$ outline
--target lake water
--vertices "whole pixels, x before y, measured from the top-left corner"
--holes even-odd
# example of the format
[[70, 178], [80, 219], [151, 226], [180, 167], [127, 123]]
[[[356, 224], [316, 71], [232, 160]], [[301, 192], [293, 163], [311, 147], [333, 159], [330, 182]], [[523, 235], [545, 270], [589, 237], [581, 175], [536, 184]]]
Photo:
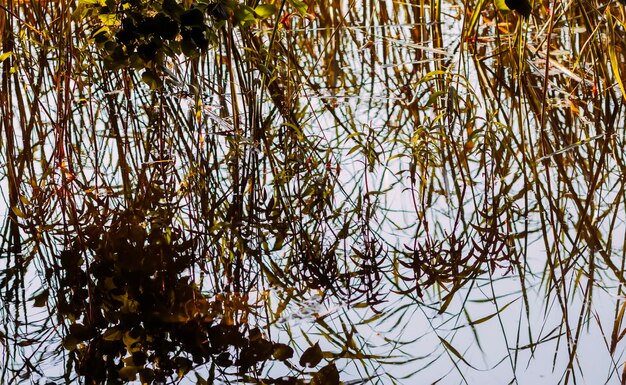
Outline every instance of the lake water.
[[[0, 185], [5, 203], [1, 212], [6, 218], [1, 259], [3, 383], [43, 383], [67, 372], [65, 382], [74, 383], [72, 359], [100, 341], [118, 342], [129, 354], [144, 349], [155, 368], [156, 342], [130, 333], [124, 322], [183, 341], [174, 357], [186, 358], [185, 325], [214, 325], [200, 336], [211, 342], [210, 358], [180, 379], [180, 383], [199, 383], [213, 375], [217, 384], [241, 382], [242, 352], [264, 356], [268, 340], [275, 356], [252, 363], [250, 378], [283, 378], [284, 383], [297, 383], [296, 378], [335, 384], [319, 369], [334, 362], [344, 383], [409, 384], [621, 383], [625, 349], [622, 340], [624, 261], [624, 97], [620, 77], [625, 71], [624, 10], [616, 4], [558, 4], [554, 11], [537, 4], [528, 22], [481, 2], [422, 4], [360, 1], [310, 5], [307, 15], [284, 14], [278, 29], [268, 20], [246, 31], [228, 26], [217, 32], [216, 46], [196, 60], [177, 54], [167, 58], [163, 90], [150, 90], [138, 70], [105, 70], [89, 19], [77, 19], [76, 4], [14, 5], [5, 24], [3, 75]], [[86, 338], [67, 340], [93, 318], [92, 303], [113, 307]], [[310, 370], [297, 361], [318, 342], [324, 358]], [[152, 310], [137, 310], [148, 284], [156, 293]], [[291, 360], [277, 359], [279, 342], [295, 350]], [[152, 327], [127, 315], [135, 311], [162, 326]], [[63, 251], [78, 250], [82, 259], [66, 263]], [[234, 325], [238, 329], [223, 346], [217, 342]], [[21, 250], [10, 242], [18, 230]], [[131, 376], [143, 366], [131, 360]], [[234, 364], [211, 368], [222, 359]], [[170, 315], [158, 306], [172, 304]]]

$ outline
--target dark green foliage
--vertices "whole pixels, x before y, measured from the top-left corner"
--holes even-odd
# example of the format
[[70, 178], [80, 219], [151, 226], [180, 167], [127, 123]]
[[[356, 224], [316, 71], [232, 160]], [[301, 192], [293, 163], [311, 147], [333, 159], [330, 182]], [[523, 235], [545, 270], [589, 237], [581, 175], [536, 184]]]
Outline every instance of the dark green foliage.
[[[150, 68], [157, 73], [164, 64], [165, 56], [180, 52], [189, 57], [195, 57], [206, 51], [215, 41], [216, 31], [223, 26], [224, 22], [232, 17], [236, 25], [245, 26], [253, 24], [256, 20], [266, 18], [277, 12], [274, 6], [265, 6], [258, 8], [264, 12], [255, 13], [252, 8], [234, 1], [223, 2], [197, 3], [187, 9], [175, 0], [164, 0], [160, 2], [148, 2], [140, 0], [124, 1], [119, 4], [112, 0], [103, 7], [97, 6], [92, 9], [91, 15], [114, 15], [119, 23], [109, 22], [107, 26], [111, 32], [100, 30], [93, 36], [98, 44], [104, 48], [102, 51], [107, 68], [115, 70], [130, 66], [139, 69]], [[151, 88], [162, 82], [147, 81]], [[180, 35], [181, 41], [177, 41]]]
[[180, 14], [184, 12], [185, 11], [183, 7], [179, 5], [179, 3], [175, 0], [163, 0], [162, 7], [163, 12], [164, 12], [169, 16], [175, 19], [175, 20], [179, 20], [180, 16]]
[[158, 13], [154, 18], [154, 23], [157, 26], [156, 31], [161, 38], [168, 40], [174, 40], [178, 33], [180, 29], [178, 24], [174, 20], [162, 13]]
[[210, 15], [217, 20], [222, 21], [229, 19], [231, 16], [231, 11], [225, 4], [220, 1], [213, 3], [208, 5], [207, 10]]
[[529, 1], [530, 0], [505, 0], [505, 2], [508, 8], [517, 12], [525, 18], [527, 18], [530, 16], [532, 9], [531, 5]]
[[193, 8], [180, 14], [180, 20], [181, 26], [200, 27], [205, 25], [204, 15], [202, 11], [198, 8]]

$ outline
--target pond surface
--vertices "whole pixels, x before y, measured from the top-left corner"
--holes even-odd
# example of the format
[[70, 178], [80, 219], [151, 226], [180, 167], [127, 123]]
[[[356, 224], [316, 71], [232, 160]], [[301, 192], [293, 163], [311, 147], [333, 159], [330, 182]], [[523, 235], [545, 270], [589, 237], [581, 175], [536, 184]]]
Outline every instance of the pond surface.
[[[625, 121], [623, 75], [626, 67], [625, 10], [618, 2], [535, 3], [530, 19], [496, 9], [493, 3], [362, 1], [320, 3], [292, 1], [243, 6], [239, 3], [142, 2], [1, 2], [2, 70], [0, 161], [4, 219], [0, 263], [2, 383], [146, 383], [387, 384], [620, 383], [624, 367], [624, 337]], [[143, 38], [128, 35], [160, 17], [161, 26], [181, 22], [173, 35], [151, 28]], [[146, 50], [155, 40], [159, 45], [152, 57]]]

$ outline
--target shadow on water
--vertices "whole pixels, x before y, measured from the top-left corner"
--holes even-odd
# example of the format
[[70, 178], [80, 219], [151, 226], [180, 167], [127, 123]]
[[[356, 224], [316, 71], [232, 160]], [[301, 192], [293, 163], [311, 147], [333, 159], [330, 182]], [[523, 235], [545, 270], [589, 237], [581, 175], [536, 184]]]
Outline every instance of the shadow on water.
[[0, 259], [2, 384], [242, 383], [277, 384], [529, 383], [615, 382], [623, 379], [624, 344], [624, 132], [625, 10], [618, 2], [533, 3], [529, 19], [497, 9], [492, 2], [269, 1], [265, 2], [145, 0], [0, 1], [1, 54], [0, 141], [5, 222]]

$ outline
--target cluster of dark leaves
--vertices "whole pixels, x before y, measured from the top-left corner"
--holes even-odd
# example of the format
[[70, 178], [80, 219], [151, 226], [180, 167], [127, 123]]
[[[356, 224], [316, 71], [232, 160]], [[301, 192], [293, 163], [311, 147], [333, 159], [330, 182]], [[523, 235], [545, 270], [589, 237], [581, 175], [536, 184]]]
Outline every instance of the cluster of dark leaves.
[[[294, 252], [290, 255], [289, 274], [308, 288], [318, 289], [345, 303], [360, 303], [365, 302], [371, 306], [379, 305], [384, 301], [381, 284], [384, 278], [384, 265], [387, 256], [382, 243], [368, 227], [368, 220], [363, 217], [357, 222], [355, 218], [365, 212], [360, 202], [354, 211], [349, 214], [333, 208], [334, 204], [335, 179], [331, 177], [334, 169], [327, 165], [326, 172], [304, 187], [296, 200], [306, 219], [293, 226], [296, 232], [294, 236]], [[294, 174], [306, 170], [307, 163], [294, 162]], [[326, 231], [329, 223], [341, 225], [338, 231]], [[287, 237], [287, 228], [283, 234], [276, 233], [281, 240]], [[273, 226], [275, 231], [281, 227]], [[352, 245], [346, 250], [346, 244]]]
[[235, 25], [244, 26], [275, 13], [275, 6], [264, 6], [261, 12], [232, 0], [194, 2], [191, 6], [186, 7], [176, 0], [148, 1], [142, 0], [126, 0], [118, 1], [108, 0], [104, 6], [98, 6], [90, 8], [90, 14], [112, 20], [105, 24], [105, 28], [97, 28], [92, 36], [103, 55], [105, 65], [112, 70], [131, 67], [138, 69], [146, 69], [144, 80], [150, 84], [158, 81], [157, 70], [162, 67], [166, 56], [174, 57], [181, 54], [190, 57], [198, 56], [218, 41], [217, 32], [228, 21], [232, 21]]
[[308, 233], [304, 232], [299, 235], [304, 246], [301, 251], [299, 258], [294, 265], [293, 273], [299, 281], [305, 283], [307, 287], [317, 289], [323, 289], [332, 292], [336, 292], [340, 271], [337, 265], [338, 261], [336, 254], [336, 246], [325, 248], [310, 237]]
[[109, 1], [103, 6], [91, 10], [92, 14], [100, 16], [106, 15], [114, 20], [120, 20], [119, 24], [113, 21], [105, 28], [98, 28], [92, 36], [102, 54], [105, 66], [113, 70], [130, 67], [145, 70], [143, 74], [144, 81], [154, 88], [162, 85], [158, 71], [163, 65], [165, 57], [183, 54], [189, 57], [197, 56], [218, 40], [213, 30], [220, 24], [215, 21], [222, 21], [230, 17], [227, 8], [220, 3], [212, 4], [196, 4], [187, 9], [174, 0], [147, 2], [140, 0], [124, 0], [119, 2]]
[[403, 280], [413, 282], [420, 298], [424, 290], [435, 284], [443, 285], [452, 284], [452, 293], [468, 282], [482, 274], [489, 269], [493, 272], [497, 268], [506, 268], [509, 272], [515, 263], [514, 253], [511, 249], [511, 241], [507, 236], [500, 234], [497, 228], [484, 228], [473, 226], [477, 231], [476, 237], [469, 242], [452, 234], [442, 241], [427, 240], [413, 247], [405, 246], [408, 251], [404, 253], [405, 257], [399, 263], [404, 267], [410, 269], [414, 275], [410, 277], [402, 276]]
[[376, 306], [385, 302], [385, 295], [382, 291], [383, 285], [382, 283], [385, 276], [385, 270], [383, 264], [388, 256], [381, 242], [376, 239], [366, 240], [363, 250], [352, 247], [354, 255], [353, 259], [358, 269], [356, 272], [351, 274], [353, 279], [350, 285], [348, 286], [350, 302], [357, 303], [364, 300], [376, 312]]
[[[155, 15], [147, 14], [144, 9], [132, 10], [136, 7], [130, 7], [131, 11], [125, 13], [122, 19], [120, 29], [115, 33], [116, 51], [122, 51], [128, 59], [135, 53], [146, 63], [150, 63], [156, 59], [158, 54], [166, 48], [174, 52], [181, 51], [189, 57], [201, 51], [205, 51], [209, 47], [210, 39], [213, 35], [211, 29], [207, 24], [205, 18], [206, 7], [193, 6], [189, 9], [185, 9], [173, 0], [165, 0]], [[180, 35], [180, 42], [175, 39]]]
[[[142, 383], [160, 383], [175, 375], [183, 375], [195, 366], [212, 362], [221, 367], [236, 365], [244, 372], [261, 362], [271, 359], [274, 354], [281, 360], [290, 358], [293, 352], [287, 345], [271, 343], [254, 330], [248, 332], [241, 326], [217, 321], [220, 317], [219, 312], [224, 304], [206, 297], [196, 287], [192, 279], [184, 273], [193, 262], [189, 251], [194, 242], [182, 240], [180, 234], [160, 224], [153, 218], [149, 226], [145, 226], [146, 218], [128, 210], [117, 217], [107, 231], [100, 231], [93, 227], [89, 228], [83, 239], [87, 249], [86, 254], [78, 247], [63, 251], [59, 257], [63, 273], [57, 297], [58, 314], [70, 325], [64, 341], [64, 347], [72, 352], [78, 374], [85, 377], [87, 384], [119, 383], [134, 380], [138, 374]], [[233, 348], [240, 352], [237, 358], [230, 357]], [[93, 255], [93, 261], [88, 261], [82, 255]]]
[[445, 241], [434, 241], [428, 240], [418, 244], [413, 248], [406, 246], [409, 253], [405, 253], [407, 258], [401, 261], [401, 265], [413, 271], [413, 277], [405, 277], [404, 279], [408, 281], [415, 281], [415, 287], [420, 297], [422, 296], [423, 290], [431, 286], [436, 283], [444, 285], [451, 282], [455, 283], [469, 277], [481, 273], [477, 261], [471, 258], [471, 255], [463, 255], [463, 251], [464, 242], [453, 237], [449, 238], [448, 248]]
[[[268, 361], [281, 361], [290, 368], [294, 350], [286, 344], [273, 342], [264, 337], [257, 327], [238, 323], [223, 314], [234, 311], [226, 308], [232, 305], [222, 296], [209, 297], [199, 291], [192, 278], [186, 273], [194, 263], [194, 241], [185, 239], [183, 234], [171, 226], [171, 215], [164, 210], [147, 211], [137, 209], [122, 211], [105, 230], [94, 225], [86, 227], [76, 247], [65, 249], [59, 256], [60, 286], [56, 296], [57, 309], [60, 320], [68, 328], [62, 345], [68, 350], [77, 374], [84, 378], [86, 384], [122, 384], [139, 379], [142, 384], [166, 383], [176, 376], [180, 377], [200, 366], [211, 365], [211, 377], [216, 371], [236, 368], [236, 374], [242, 378], [257, 378], [258, 369]], [[263, 379], [263, 383], [291, 384], [308, 383], [333, 385], [339, 383], [339, 373], [332, 362], [318, 371], [273, 379]], [[317, 344], [304, 352], [300, 360], [300, 366], [313, 368], [323, 360], [323, 353]]]

